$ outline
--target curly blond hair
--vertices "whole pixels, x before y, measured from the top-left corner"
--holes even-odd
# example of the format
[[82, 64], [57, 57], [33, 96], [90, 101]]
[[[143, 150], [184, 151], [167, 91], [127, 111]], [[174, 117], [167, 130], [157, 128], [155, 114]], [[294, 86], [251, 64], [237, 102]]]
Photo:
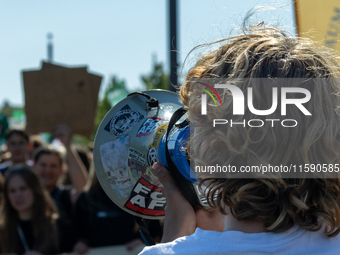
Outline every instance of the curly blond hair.
[[[190, 112], [190, 118], [198, 128], [190, 142], [191, 156], [201, 162], [211, 162], [212, 158], [225, 165], [258, 165], [264, 163], [275, 165], [318, 163], [336, 164], [340, 162], [340, 118], [337, 112], [340, 102], [339, 96], [340, 84], [335, 78], [339, 78], [340, 70], [335, 51], [318, 46], [308, 39], [290, 37], [277, 28], [267, 28], [261, 25], [250, 27], [244, 34], [218, 41], [223, 44], [217, 49], [203, 55], [189, 71], [185, 81], [180, 90], [181, 100]], [[221, 201], [231, 209], [231, 213], [239, 220], [254, 220], [263, 222], [267, 231], [278, 232], [284, 231], [296, 224], [309, 231], [318, 231], [326, 221], [328, 227], [324, 230], [327, 236], [335, 236], [339, 233], [340, 219], [340, 178], [251, 178], [245, 179], [204, 177], [201, 182], [208, 186], [208, 200], [211, 205], [219, 208], [221, 212], [226, 213]], [[201, 101], [190, 89], [195, 79], [202, 78], [226, 78], [230, 79], [245, 78], [252, 80], [256, 78], [302, 78], [306, 79], [322, 78], [318, 84], [309, 88], [313, 98], [305, 106], [314, 113], [310, 118], [299, 119], [299, 125], [291, 130], [280, 126], [274, 127], [250, 128], [213, 127], [205, 124], [216, 118], [230, 119], [232, 115], [231, 95], [226, 89], [220, 93], [224, 106], [217, 108], [210, 103], [207, 108], [207, 115], [201, 115]], [[253, 100], [259, 110], [270, 108], [271, 89], [258, 91], [254, 89]], [[292, 107], [286, 114], [298, 118], [298, 109]], [[199, 151], [208, 139], [208, 149], [199, 157]], [[251, 120], [254, 116], [247, 110], [243, 118]], [[240, 89], [245, 92], [248, 84], [242, 83]], [[279, 119], [282, 117], [274, 114], [270, 117]], [[218, 194], [218, 200], [212, 199]], [[285, 86], [292, 86], [285, 82]]]

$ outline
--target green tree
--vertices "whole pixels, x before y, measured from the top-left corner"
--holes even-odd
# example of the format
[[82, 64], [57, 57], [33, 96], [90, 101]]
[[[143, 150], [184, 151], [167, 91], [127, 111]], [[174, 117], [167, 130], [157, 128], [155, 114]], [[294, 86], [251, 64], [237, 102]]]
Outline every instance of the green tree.
[[8, 128], [8, 124], [7, 117], [3, 115], [0, 112], [0, 145], [2, 145], [5, 141], [6, 131]]
[[140, 76], [146, 88], [146, 90], [157, 89], [161, 89], [168, 90], [169, 88], [169, 75], [165, 73], [163, 63], [157, 61], [157, 57], [153, 54], [152, 61], [152, 69], [151, 73], [144, 75]]
[[108, 111], [117, 103], [127, 96], [128, 94], [124, 80], [120, 80], [115, 76], [114, 75], [111, 79], [109, 84], [105, 91], [103, 99], [99, 100], [96, 114], [95, 123], [95, 129], [93, 134], [92, 136], [94, 140], [94, 138], [95, 134], [102, 120], [105, 116]]

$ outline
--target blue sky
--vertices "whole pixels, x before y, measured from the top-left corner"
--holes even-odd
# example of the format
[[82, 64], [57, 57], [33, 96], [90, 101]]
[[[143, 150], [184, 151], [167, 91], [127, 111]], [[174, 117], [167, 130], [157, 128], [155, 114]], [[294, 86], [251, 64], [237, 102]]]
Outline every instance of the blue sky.
[[[47, 59], [47, 33], [53, 33], [54, 53], [54, 63], [70, 66], [88, 66], [89, 71], [103, 76], [101, 92], [105, 90], [111, 76], [115, 75], [126, 81], [129, 90], [137, 90], [142, 88], [140, 76], [151, 72], [152, 55], [156, 54], [158, 60], [163, 62], [168, 70], [168, 0], [150, 0], [146, 1], [130, 0], [125, 1], [101, 0], [97, 1], [81, 0], [61, 0], [55, 1], [45, 0], [0, 1], [0, 108], [7, 99], [11, 105], [24, 106], [24, 97], [21, 70], [40, 69], [41, 61]], [[277, 25], [289, 32], [295, 34], [295, 20], [292, 0], [279, 0], [271, 2], [262, 0], [178, 0], [178, 37], [179, 64], [181, 64], [191, 49], [198, 44], [209, 42], [225, 37], [233, 33], [233, 28], [240, 25], [247, 11], [256, 6], [278, 6], [289, 5], [280, 9], [261, 12], [254, 17], [254, 22], [263, 21]]]

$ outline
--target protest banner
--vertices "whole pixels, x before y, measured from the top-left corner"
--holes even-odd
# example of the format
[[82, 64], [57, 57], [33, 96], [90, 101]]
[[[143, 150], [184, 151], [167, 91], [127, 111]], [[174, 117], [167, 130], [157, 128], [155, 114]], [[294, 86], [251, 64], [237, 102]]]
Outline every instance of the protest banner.
[[70, 126], [74, 133], [88, 137], [90, 137], [93, 131], [95, 115], [97, 106], [97, 100], [102, 77], [88, 72], [86, 67], [70, 68], [43, 62], [41, 70], [23, 71], [23, 77], [25, 96], [25, 107], [27, 122], [26, 131], [31, 134], [43, 132], [50, 132], [53, 126], [58, 123], [64, 123]]

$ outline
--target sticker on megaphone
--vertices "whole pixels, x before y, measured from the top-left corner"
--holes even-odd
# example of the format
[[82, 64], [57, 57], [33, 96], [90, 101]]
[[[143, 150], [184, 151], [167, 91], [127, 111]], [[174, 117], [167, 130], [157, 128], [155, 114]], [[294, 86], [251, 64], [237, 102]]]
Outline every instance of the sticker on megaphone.
[[[162, 90], [152, 90], [139, 93], [132, 93], [113, 107], [106, 115], [98, 128], [94, 145], [94, 161], [96, 173], [99, 181], [104, 190], [111, 200], [121, 208], [133, 215], [148, 219], [164, 219], [166, 202], [161, 192], [162, 186], [153, 171], [152, 166], [155, 162], [160, 162], [170, 169], [173, 162], [179, 174], [179, 180], [175, 179], [185, 196], [190, 192], [188, 199], [193, 205], [197, 199], [203, 206], [207, 206], [203, 197], [198, 191], [196, 178], [190, 178], [190, 166], [186, 156], [186, 143], [190, 133], [189, 127], [178, 128], [173, 124], [168, 135], [169, 122], [177, 110], [183, 107], [176, 93]], [[182, 115], [177, 122], [183, 122], [186, 118]]]

